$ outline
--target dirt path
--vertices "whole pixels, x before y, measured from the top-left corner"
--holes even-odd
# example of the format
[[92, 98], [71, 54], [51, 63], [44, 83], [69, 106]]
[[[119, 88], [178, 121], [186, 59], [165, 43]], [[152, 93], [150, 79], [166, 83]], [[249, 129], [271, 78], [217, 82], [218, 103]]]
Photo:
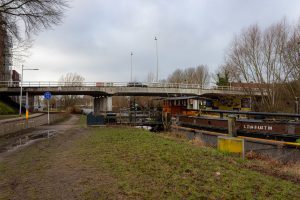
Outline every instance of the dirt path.
[[12, 134], [9, 134], [4, 137], [0, 137], [0, 161], [6, 156], [9, 154], [13, 153], [18, 150], [26, 147], [33, 144], [33, 143], [43, 139], [46, 139], [55, 135], [64, 133], [65, 131], [78, 127], [80, 115], [72, 115], [64, 121], [56, 124], [50, 125], [39, 126], [35, 128], [26, 129]]
[[71, 128], [77, 127], [79, 125], [79, 121], [80, 115], [71, 115], [71, 116], [67, 121], [63, 121], [63, 122], [52, 125], [46, 125], [38, 127], [37, 129], [41, 130], [45, 130], [49, 129], [59, 131], [65, 131]]
[[72, 115], [67, 121], [54, 125], [37, 127], [34, 131], [56, 130], [57, 132], [54, 137], [38, 140], [31, 144], [18, 149], [13, 152], [2, 154], [2, 160], [0, 156], [0, 199], [71, 199], [76, 198], [76, 192], [74, 190], [80, 185], [81, 177], [85, 170], [76, 165], [76, 160], [72, 159], [72, 153], [70, 151], [76, 142], [87, 133], [87, 129], [79, 127], [79, 115]]

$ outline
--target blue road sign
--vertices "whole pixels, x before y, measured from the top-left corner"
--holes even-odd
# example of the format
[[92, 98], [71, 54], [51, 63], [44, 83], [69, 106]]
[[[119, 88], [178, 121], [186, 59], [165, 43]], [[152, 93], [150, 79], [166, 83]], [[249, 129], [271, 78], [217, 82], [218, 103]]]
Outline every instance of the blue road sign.
[[44, 94], [44, 98], [48, 100], [52, 99], [51, 98], [51, 93], [49, 92], [45, 92]]

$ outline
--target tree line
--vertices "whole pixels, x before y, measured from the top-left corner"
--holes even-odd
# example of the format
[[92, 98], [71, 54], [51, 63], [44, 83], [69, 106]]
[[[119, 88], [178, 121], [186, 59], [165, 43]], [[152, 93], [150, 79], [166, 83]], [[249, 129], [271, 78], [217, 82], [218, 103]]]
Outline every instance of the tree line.
[[208, 67], [204, 65], [200, 65], [196, 67], [191, 67], [184, 69], [177, 69], [167, 78], [166, 82], [173, 83], [179, 83], [192, 84], [196, 84], [205, 85], [209, 83], [210, 77], [208, 69]]
[[248, 83], [242, 85], [248, 94], [253, 96], [253, 87], [250, 85], [255, 85], [257, 90], [260, 92], [258, 110], [269, 111], [292, 111], [295, 97], [300, 96], [300, 92], [299, 88], [300, 82], [300, 29], [300, 21], [296, 24], [290, 24], [284, 19], [279, 22], [271, 25], [263, 29], [256, 24], [250, 26], [242, 31], [239, 35], [235, 36], [228, 49], [225, 59], [224, 64], [219, 68], [219, 72], [228, 73], [228, 79], [233, 82], [237, 82]]
[[[215, 84], [221, 86], [229, 86], [232, 82], [236, 86], [242, 87], [249, 96], [256, 102], [255, 107], [256, 111], [294, 111], [293, 107], [295, 99], [300, 96], [300, 21], [294, 25], [289, 23], [284, 19], [267, 27], [263, 28], [256, 24], [250, 26], [242, 30], [241, 33], [235, 36], [226, 51], [224, 62], [218, 68], [215, 73], [209, 75], [208, 67], [204, 65], [194, 68], [188, 68], [183, 70], [177, 69], [168, 77], [167, 81], [177, 83], [193, 83], [205, 85], [210, 82], [210, 78], [214, 79]], [[253, 91], [261, 93], [261, 95], [255, 96]]]

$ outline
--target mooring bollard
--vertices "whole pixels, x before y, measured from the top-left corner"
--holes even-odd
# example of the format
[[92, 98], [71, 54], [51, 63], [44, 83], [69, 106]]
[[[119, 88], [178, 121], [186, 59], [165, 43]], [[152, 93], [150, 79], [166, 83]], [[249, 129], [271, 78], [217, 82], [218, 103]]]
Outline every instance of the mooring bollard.
[[236, 124], [236, 116], [234, 115], [228, 115], [228, 135], [232, 137], [237, 137]]

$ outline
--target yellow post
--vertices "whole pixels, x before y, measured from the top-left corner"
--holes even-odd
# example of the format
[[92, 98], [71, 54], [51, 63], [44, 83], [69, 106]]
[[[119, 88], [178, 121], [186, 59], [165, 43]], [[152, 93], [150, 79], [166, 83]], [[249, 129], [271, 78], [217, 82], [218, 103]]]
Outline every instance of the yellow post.
[[26, 121], [25, 119], [26, 128], [30, 127], [29, 126], [28, 121], [29, 117], [29, 113], [27, 107], [26, 109], [26, 113], [25, 117]]
[[29, 118], [29, 113], [27, 108], [26, 110], [26, 120], [30, 119]]

